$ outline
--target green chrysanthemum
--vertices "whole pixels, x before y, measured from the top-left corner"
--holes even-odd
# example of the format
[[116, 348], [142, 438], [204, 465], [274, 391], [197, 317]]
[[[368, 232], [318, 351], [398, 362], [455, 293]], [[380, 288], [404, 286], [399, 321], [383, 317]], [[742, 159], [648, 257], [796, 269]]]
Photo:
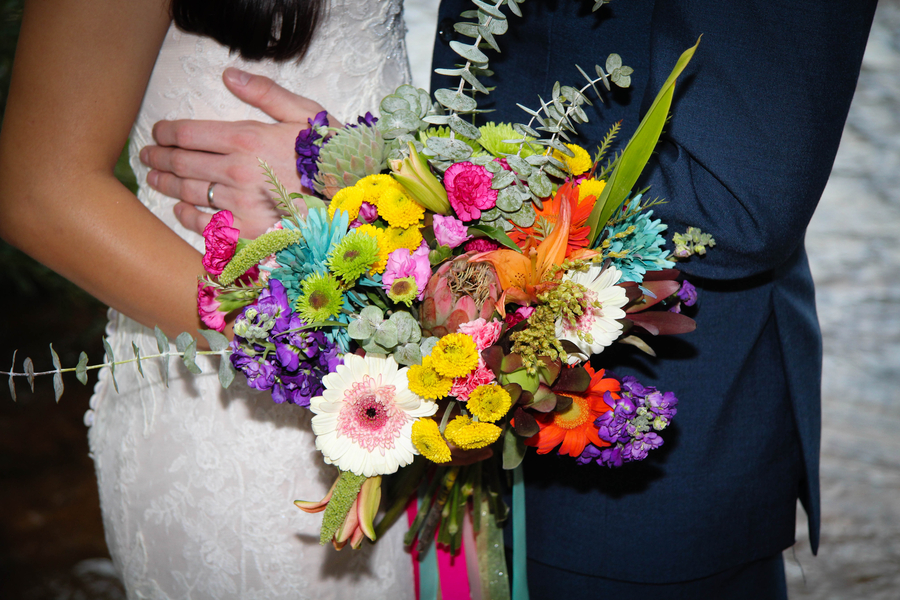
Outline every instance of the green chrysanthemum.
[[414, 276], [406, 277], [396, 278], [387, 292], [388, 297], [396, 303], [404, 302], [407, 306], [411, 306], [413, 301], [417, 298], [418, 291]]
[[308, 323], [328, 320], [340, 313], [343, 303], [343, 297], [338, 280], [331, 274], [320, 274], [316, 273], [306, 278], [302, 283], [302, 294], [297, 300], [296, 309], [301, 318]]
[[379, 259], [379, 248], [377, 240], [369, 235], [353, 231], [342, 239], [340, 243], [334, 247], [327, 261], [327, 265], [332, 272], [349, 284], [355, 281], [370, 269]]
[[[481, 135], [478, 141], [486, 151], [495, 156], [501, 156], [515, 154], [519, 151], [518, 145], [506, 143], [503, 140], [514, 140], [523, 138], [509, 124], [503, 123], [498, 124], [490, 122], [479, 128]], [[521, 156], [524, 158], [536, 154], [536, 147], [525, 144], [522, 148]]]
[[[426, 143], [428, 138], [434, 137], [445, 138], [449, 138], [451, 133], [449, 128], [441, 126], [434, 127], [430, 127], [423, 131], [419, 132], [419, 141], [424, 144]], [[479, 143], [479, 141], [473, 140], [466, 137], [456, 135], [456, 139], [462, 141], [471, 147], [473, 151], [473, 156], [483, 155], [484, 150]]]

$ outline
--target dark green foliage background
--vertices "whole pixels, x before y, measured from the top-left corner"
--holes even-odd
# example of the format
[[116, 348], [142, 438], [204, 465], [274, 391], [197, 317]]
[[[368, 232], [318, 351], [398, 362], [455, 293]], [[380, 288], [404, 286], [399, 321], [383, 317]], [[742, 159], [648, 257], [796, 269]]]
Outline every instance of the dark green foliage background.
[[[57, 406], [50, 377], [37, 378], [33, 394], [22, 378], [17, 383], [18, 402], [11, 401], [4, 376], [0, 382], [0, 598], [125, 598], [120, 584], [112, 579], [80, 576], [74, 566], [87, 559], [108, 556], [103, 534], [93, 463], [88, 454], [86, 429], [82, 421], [96, 378], [94, 371], [85, 387], [73, 377], [65, 377], [66, 392]], [[104, 358], [101, 343], [107, 308], [74, 285], [0, 239], [0, 369], [8, 370], [15, 350], [18, 371], [26, 355], [33, 358], [36, 371], [52, 368], [49, 347], [51, 341], [64, 366], [74, 366], [81, 351], [87, 351], [93, 364]], [[0, 0], [0, 120], [5, 108], [23, 4], [23, 0]], [[123, 154], [116, 173], [133, 191], [137, 187]]]

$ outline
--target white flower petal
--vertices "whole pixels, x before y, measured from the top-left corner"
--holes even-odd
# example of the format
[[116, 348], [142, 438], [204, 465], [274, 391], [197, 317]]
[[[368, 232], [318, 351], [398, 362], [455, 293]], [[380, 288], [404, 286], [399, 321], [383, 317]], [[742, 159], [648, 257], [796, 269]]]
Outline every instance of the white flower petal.
[[[316, 435], [316, 446], [322, 453], [329, 464], [336, 464], [340, 469], [366, 476], [394, 473], [401, 467], [411, 463], [416, 452], [411, 440], [412, 422], [417, 418], [434, 414], [438, 408], [436, 403], [422, 399], [408, 389], [407, 368], [401, 368], [392, 357], [347, 355], [336, 371], [323, 379], [325, 389], [322, 395], [311, 400], [311, 408], [316, 415], [312, 418], [313, 430]], [[359, 410], [359, 403], [372, 397], [361, 393], [357, 384], [367, 382], [378, 403], [385, 408], [387, 417], [385, 428], [368, 436], [368, 430], [355, 425], [352, 419], [366, 418], [350, 411], [351, 421], [341, 420], [341, 411], [352, 405], [351, 411]], [[371, 452], [365, 448], [374, 442]], [[388, 392], [385, 388], [393, 388], [393, 393]]]

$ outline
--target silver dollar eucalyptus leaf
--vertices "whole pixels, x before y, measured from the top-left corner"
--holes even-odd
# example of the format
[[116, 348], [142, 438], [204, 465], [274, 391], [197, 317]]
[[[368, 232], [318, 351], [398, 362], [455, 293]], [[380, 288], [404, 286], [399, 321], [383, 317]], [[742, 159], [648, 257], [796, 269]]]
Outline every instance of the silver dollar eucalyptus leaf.
[[451, 41], [449, 45], [457, 54], [467, 60], [477, 64], [484, 64], [488, 63], [488, 57], [475, 46], [463, 44], [457, 41]]
[[470, 139], [476, 139], [480, 138], [481, 134], [477, 127], [468, 122], [463, 120], [459, 116], [454, 114], [450, 118], [447, 124], [451, 130], [460, 135]]
[[[511, 220], [519, 227], [530, 227], [535, 223], [536, 215], [533, 205], [530, 203], [524, 203], [520, 210], [510, 216]], [[512, 225], [508, 224], [507, 230], [512, 229]]]
[[519, 211], [523, 205], [522, 201], [516, 192], [508, 187], [498, 192], [497, 207], [498, 208], [505, 213], [513, 213]]

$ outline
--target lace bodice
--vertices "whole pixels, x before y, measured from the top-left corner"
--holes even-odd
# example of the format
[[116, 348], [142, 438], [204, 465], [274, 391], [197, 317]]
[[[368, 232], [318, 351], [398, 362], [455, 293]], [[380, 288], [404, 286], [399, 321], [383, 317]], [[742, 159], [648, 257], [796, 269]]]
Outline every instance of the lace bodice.
[[[230, 66], [272, 78], [287, 89], [316, 101], [338, 119], [347, 122], [368, 111], [376, 112], [381, 98], [401, 84], [410, 81], [401, 14], [402, 0], [333, 0], [306, 56], [300, 63], [251, 62], [242, 59], [211, 39], [184, 33], [173, 26], [169, 30], [153, 71], [141, 109], [130, 139], [131, 165], [140, 183], [145, 181], [148, 168], [137, 159], [139, 149], [153, 143], [151, 131], [154, 123], [160, 120], [188, 119], [272, 121], [264, 113], [236, 99], [224, 86], [221, 73]], [[140, 198], [162, 221], [202, 251], [202, 238], [182, 227], [172, 213], [173, 200], [142, 186]]]
[[[249, 389], [238, 377], [229, 390], [221, 390], [216, 377], [217, 359], [198, 361], [205, 374], [194, 377], [173, 360], [167, 388], [158, 367], [145, 361], [143, 378], [125, 365], [116, 370], [117, 394], [109, 372], [102, 373], [86, 419], [97, 471], [108, 546], [131, 598], [175, 599], [180, 598], [313, 598], [412, 598], [411, 560], [402, 550], [402, 527], [395, 527], [373, 548], [338, 553], [317, 543], [321, 515], [305, 515], [291, 504], [294, 499], [321, 499], [337, 473], [325, 465], [315, 449], [308, 411], [292, 405], [275, 405], [268, 396]], [[151, 127], [159, 119], [267, 120], [264, 114], [237, 101], [220, 81], [223, 69], [233, 66], [268, 76], [289, 89], [318, 101], [343, 121], [377, 108], [378, 100], [408, 78], [400, 0], [333, 1], [307, 55], [300, 64], [248, 63], [211, 40], [170, 29], [161, 50], [131, 137], [131, 157], [151, 141]], [[155, 351], [153, 332], [112, 311], [107, 333], [116, 356], [129, 356], [134, 341], [145, 355]], [[203, 238], [179, 226], [172, 212], [174, 201], [144, 186], [147, 169], [134, 158], [131, 162], [141, 186], [138, 197], [153, 213], [200, 250]]]

